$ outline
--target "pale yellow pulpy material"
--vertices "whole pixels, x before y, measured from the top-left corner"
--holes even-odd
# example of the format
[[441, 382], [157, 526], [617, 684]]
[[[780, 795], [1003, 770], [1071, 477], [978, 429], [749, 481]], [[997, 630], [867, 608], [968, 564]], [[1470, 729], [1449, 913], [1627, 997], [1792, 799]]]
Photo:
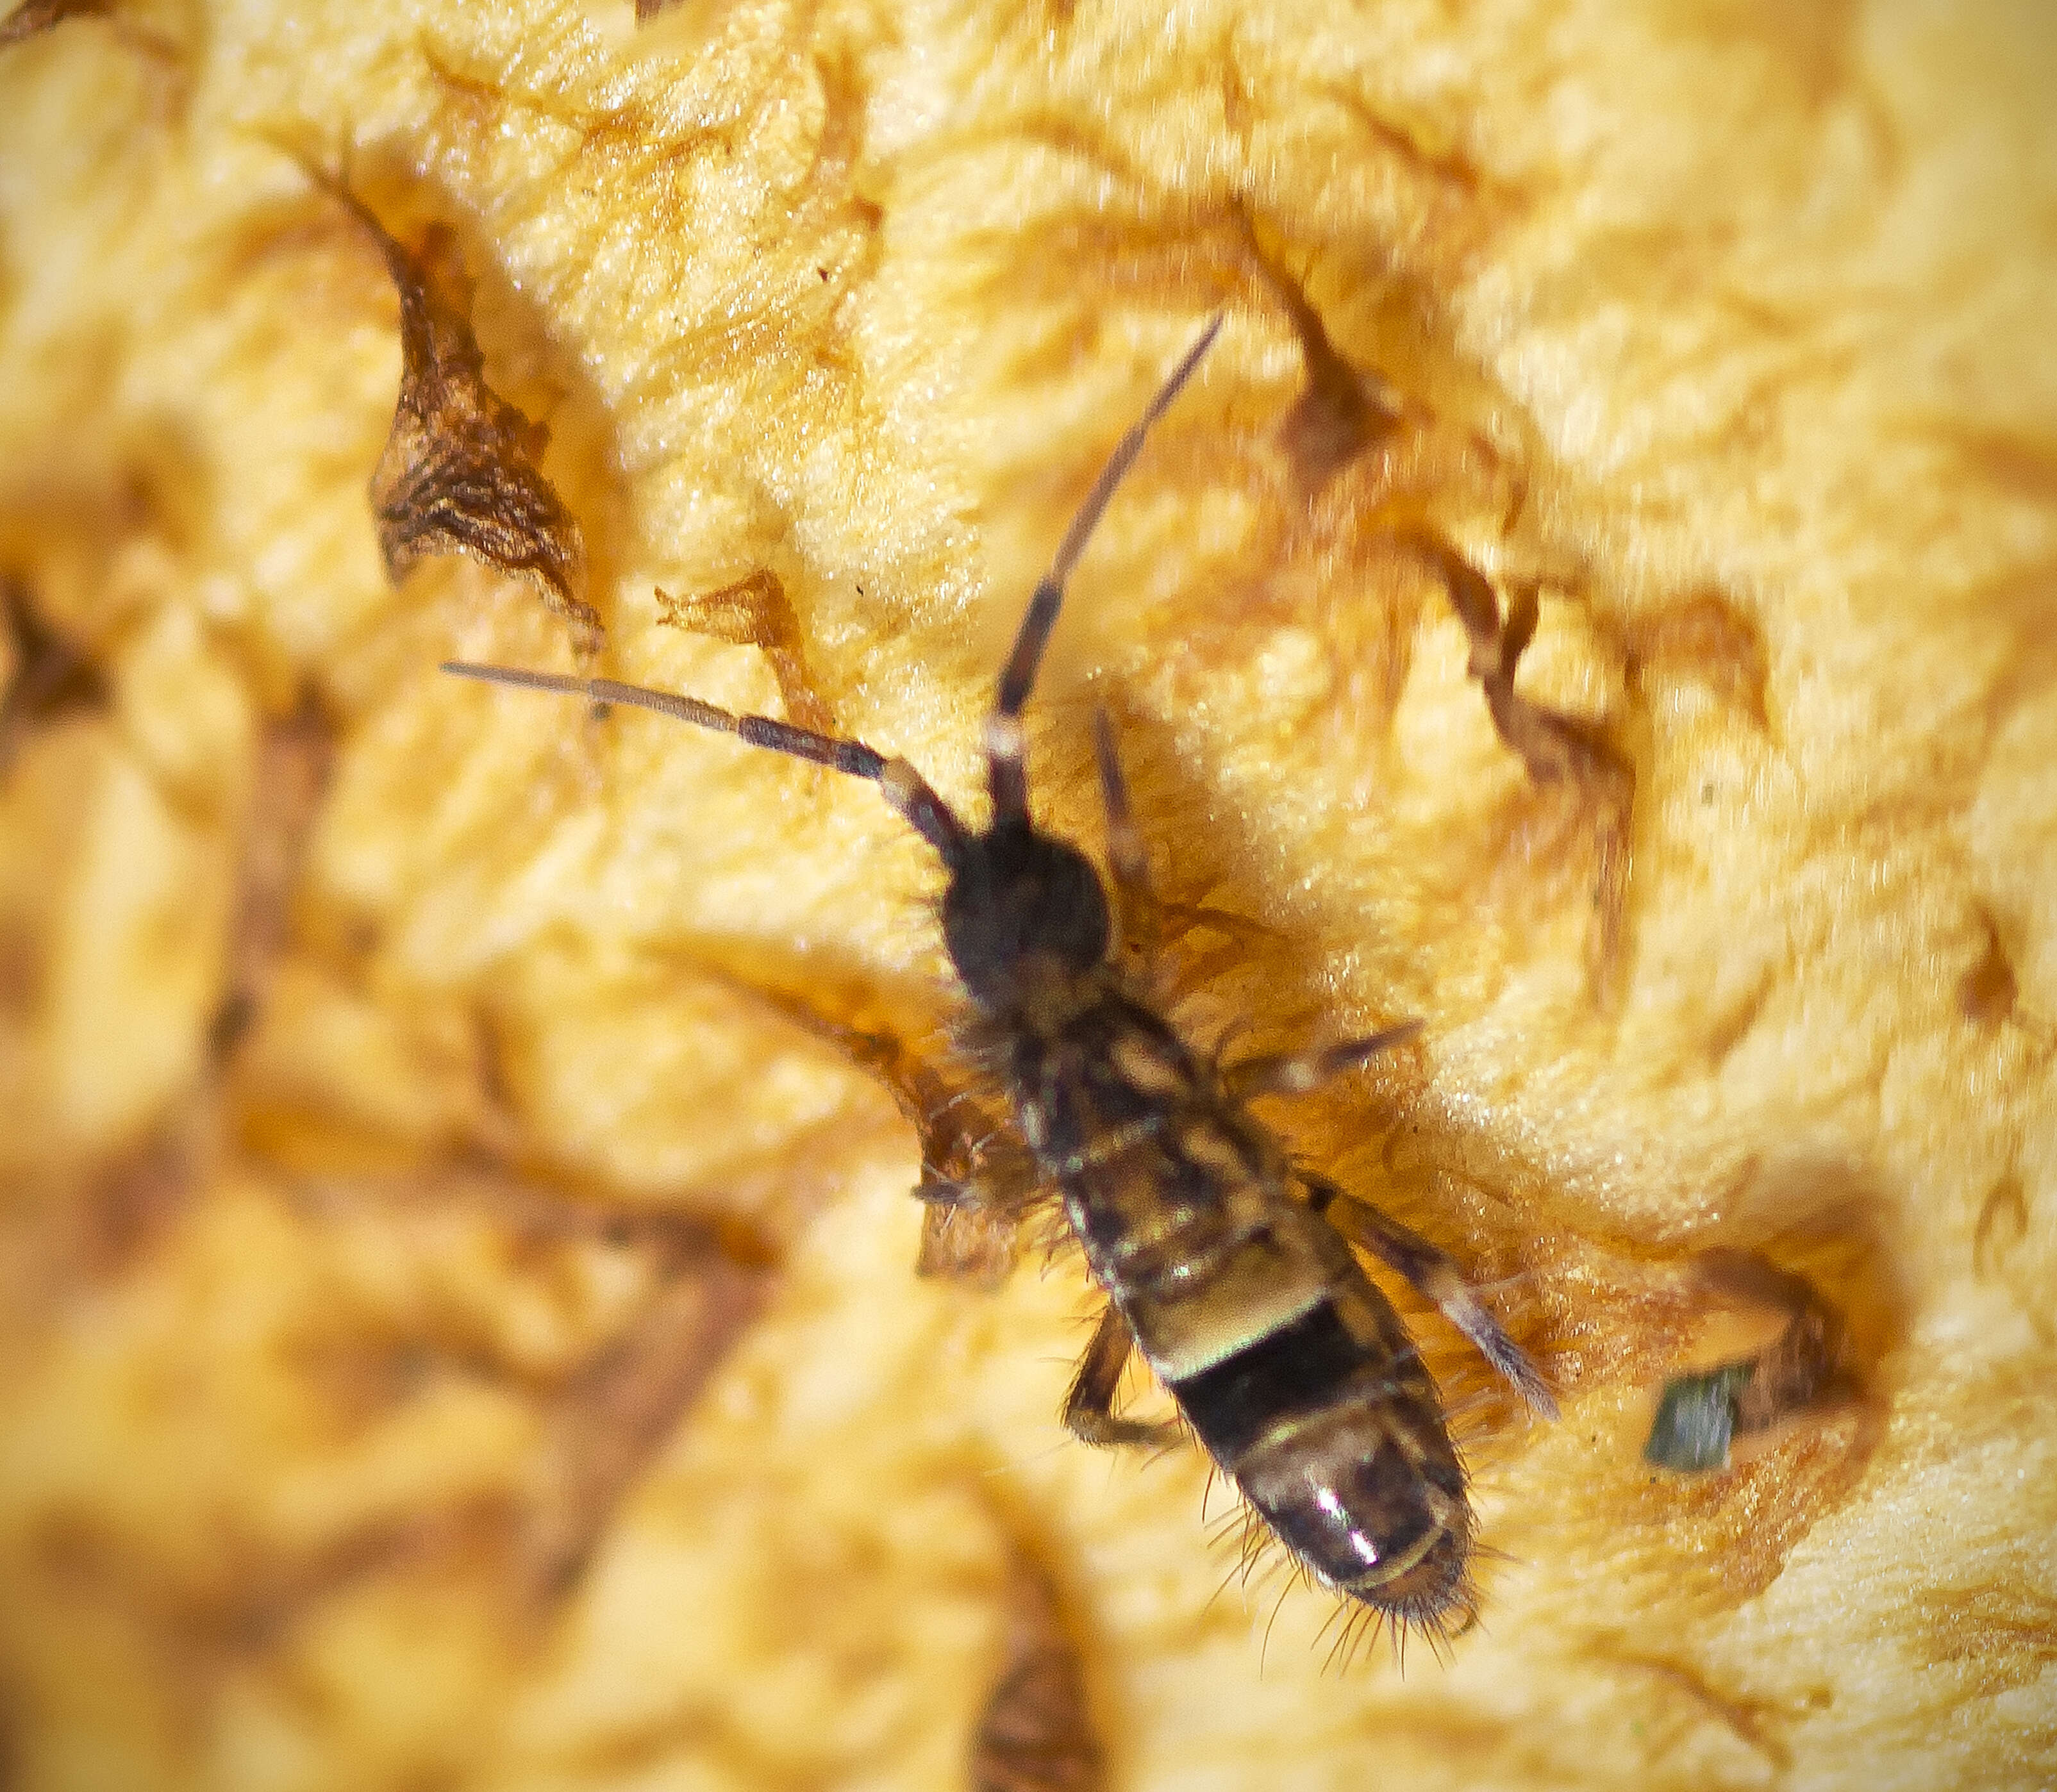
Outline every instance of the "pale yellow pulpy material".
[[[0, 1738], [19, 1792], [272, 1789], [957, 1787], [1004, 1657], [1025, 1549], [1047, 1569], [1116, 1788], [2030, 1787], [2057, 1778], [2057, 41], [2041, 7], [1383, 3], [215, 5], [120, 0], [0, 51], [0, 572], [84, 669], [18, 706], [0, 775]], [[777, 710], [763, 652], [664, 626], [658, 590], [688, 597], [770, 572], [789, 601], [811, 692], [977, 811], [977, 720], [1036, 570], [1101, 459], [1207, 318], [1228, 321], [1095, 539], [1031, 714], [1039, 799], [1052, 823], [1098, 848], [1091, 705], [1116, 721], [1167, 894], [1248, 918], [1179, 940], [1198, 1036], [1239, 1050], [1421, 1017], [1424, 1042], [1372, 1072], [1266, 1108], [1306, 1158], [1448, 1243], [1556, 1380], [1561, 1424], [1528, 1428], [1503, 1402], [1467, 1420], [1484, 1540], [1483, 1625], [1401, 1675], [1381, 1647], [1346, 1675], [1323, 1670], [1330, 1600], [1220, 1588], [1233, 1546], [1208, 1540], [1203, 1461], [1108, 1459], [1067, 1440], [1056, 1410], [1092, 1307], [1080, 1271], [1032, 1259], [997, 1292], [917, 1279], [914, 1129], [847, 1054], [756, 991], [921, 1048], [949, 1010], [931, 864], [873, 791], [642, 715], [461, 684], [434, 669], [450, 657], [569, 668], [560, 619], [520, 582], [466, 560], [387, 585], [366, 492], [392, 420], [398, 308], [378, 244], [303, 165], [339, 170], [396, 231], [446, 223], [474, 286], [489, 378], [549, 430], [541, 468], [578, 521], [610, 675]], [[1847, 1318], [1860, 1397], [1723, 1475], [1656, 1477], [1639, 1458], [1653, 1389], [1706, 1345], [1692, 1267], [1712, 1247], [1809, 1276]], [[1424, 525], [1542, 600], [1522, 684], [1633, 764], [1630, 867], [1611, 992], [1591, 975], [1592, 815], [1579, 792], [1537, 787], [1494, 733], [1465, 637], [1393, 530]], [[334, 758], [296, 833], [271, 795], [279, 726], [307, 693]], [[1401, 420], [1381, 440], [1311, 435], [1296, 414], [1311, 355]], [[1454, 1398], [1485, 1386], [1449, 1331], [1402, 1302]]]

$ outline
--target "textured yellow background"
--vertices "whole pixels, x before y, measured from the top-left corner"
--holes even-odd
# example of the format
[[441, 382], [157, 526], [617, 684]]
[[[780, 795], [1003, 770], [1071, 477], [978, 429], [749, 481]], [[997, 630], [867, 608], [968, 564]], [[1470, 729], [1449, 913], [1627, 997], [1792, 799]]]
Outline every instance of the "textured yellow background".
[[[1017, 1548], [1049, 1565], [1119, 1786], [2008, 1786], [2057, 1777], [2057, 37], [2033, 1], [1145, 6], [685, 3], [637, 34], [626, 5], [260, 5], [159, 0], [0, 51], [0, 565], [85, 644], [105, 700], [24, 731], [0, 787], [0, 1731], [12, 1785], [42, 1788], [952, 1786], [998, 1659]], [[891, 1103], [749, 986], [830, 994], [873, 1021], [945, 1009], [930, 875], [870, 792], [641, 717], [441, 678], [440, 657], [569, 664], [561, 627], [524, 588], [446, 561], [394, 593], [381, 573], [364, 488], [392, 413], [396, 307], [375, 246], [293, 156], [347, 166], [382, 204], [455, 228], [489, 374], [551, 427], [544, 467], [580, 518], [609, 632], [605, 669], [722, 701], [775, 705], [763, 655], [658, 627], [654, 590], [696, 591], [764, 567], [792, 598], [814, 689], [846, 724], [972, 798], [977, 715], [1013, 620], [1098, 459], [1207, 315], [1230, 321], [1084, 565], [1035, 715], [1040, 790], [1060, 825], [1096, 841], [1084, 720], [1113, 706], [1159, 874], [1264, 928], [1193, 1011], [1259, 1043], [1428, 1021], [1425, 1055], [1280, 1113], [1310, 1160], [1388, 1192], [1503, 1290], [1566, 1396], [1564, 1423], [1477, 1437], [1486, 1620], [1436, 1663], [1324, 1675], [1325, 1600], [1213, 1596], [1235, 1560], [1203, 1534], [1195, 1453], [1111, 1463], [1054, 1420], [1089, 1306], [1076, 1265], [997, 1292], [916, 1282], [913, 1137]], [[1637, 1459], [1651, 1387], [1692, 1330], [1686, 1266], [1714, 1245], [1762, 1250], [1815, 1275], [1852, 1316], [1866, 1398], [1704, 1481], [1652, 1481]], [[1621, 989], [1597, 1001], [1583, 968], [1592, 922], [1575, 797], [1536, 791], [1495, 737], [1441, 597], [1387, 547], [1379, 519], [1431, 517], [1491, 572], [1546, 581], [1527, 687], [1604, 722], [1637, 768]], [[763, 1270], [763, 1306], [636, 1472], [598, 1501], [577, 1490], [599, 1445], [583, 1390], [669, 1287], [664, 1227], [680, 1215]], [[211, 1060], [260, 743], [305, 681], [335, 722], [338, 756], [250, 1035], [225, 1068]], [[1303, 376], [1289, 296], [1411, 406], [1390, 449], [1312, 486], [1280, 434]]]

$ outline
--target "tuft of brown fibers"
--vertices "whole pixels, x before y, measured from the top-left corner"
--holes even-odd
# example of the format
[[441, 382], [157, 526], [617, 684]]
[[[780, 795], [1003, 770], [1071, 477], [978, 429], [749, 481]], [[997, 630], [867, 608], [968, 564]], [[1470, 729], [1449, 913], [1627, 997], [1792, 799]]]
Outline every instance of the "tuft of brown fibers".
[[[293, 1758], [331, 1785], [966, 1785], [1017, 1609], [1013, 1536], [1031, 1536], [1055, 1584], [1110, 1788], [1183, 1782], [1610, 1787], [2046, 1784], [2057, 1772], [2051, 1575], [2057, 977], [2048, 601], [2057, 549], [2048, 328], [2051, 40], [2033, 6], [1422, 6], [738, 4], [168, 7], [126, 0], [0, 49], [0, 565], [10, 601], [0, 845], [0, 1727], [13, 1786], [234, 1784], [237, 1764]], [[1453, 1253], [1553, 1374], [1565, 1421], [1532, 1429], [1466, 1385], [1442, 1322], [1393, 1290], [1464, 1423], [1482, 1529], [1481, 1623], [1448, 1654], [1323, 1675], [1319, 1596], [1221, 1596], [1191, 1452], [1110, 1467], [1056, 1429], [1084, 1288], [1004, 1236], [922, 1238], [920, 1168], [1007, 1176], [995, 1116], [947, 1100], [931, 870], [865, 792], [632, 716], [553, 715], [438, 677], [440, 658], [561, 664], [567, 618], [490, 564], [438, 555], [393, 590], [368, 494], [408, 365], [388, 253], [450, 230], [484, 392], [549, 430], [533, 470], [577, 527], [608, 673], [744, 710], [814, 713], [915, 762], [966, 807], [1001, 638], [1100, 458], [1207, 315], [1225, 332], [1082, 565], [1030, 728], [1052, 823], [1096, 842], [1089, 716], [1107, 704], [1167, 900], [1181, 1024], [1250, 1053], [1420, 1015], [1421, 1061], [1265, 1110], [1312, 1168], [1369, 1194]], [[1797, 1410], [1750, 1461], [1684, 1478], [1641, 1462], [1651, 1403], [1720, 1317], [1694, 1267], [1719, 1251], [1804, 1279], [1845, 1321], [1851, 1398]], [[379, 236], [319, 194], [279, 145], [348, 145]], [[1537, 781], [1551, 743], [1583, 743], [1615, 771]], [[1453, 607], [1421, 542], [1476, 574], [1488, 601]]]
[[449, 228], [431, 225], [417, 251], [394, 237], [347, 181], [310, 166], [310, 179], [345, 206], [376, 242], [399, 299], [402, 368], [391, 432], [369, 486], [382, 557], [395, 586], [425, 557], [462, 553], [533, 585], [549, 606], [566, 618], [581, 654], [596, 653], [605, 637], [602, 619], [582, 596], [588, 577], [585, 544], [578, 524], [537, 466], [549, 432], [507, 402], [486, 381], [482, 354], [469, 315], [471, 294]]
[[50, 30], [68, 18], [104, 17], [111, 10], [110, 0], [22, 0], [0, 21], [0, 48], [13, 45], [41, 32]]

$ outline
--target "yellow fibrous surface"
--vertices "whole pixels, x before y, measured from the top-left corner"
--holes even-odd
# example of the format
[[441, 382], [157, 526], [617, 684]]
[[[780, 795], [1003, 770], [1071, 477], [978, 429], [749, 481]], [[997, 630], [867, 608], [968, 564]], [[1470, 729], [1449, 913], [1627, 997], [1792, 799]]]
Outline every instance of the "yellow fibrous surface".
[[[2057, 1778], [2057, 42], [2039, 6], [109, 0], [0, 46], [0, 1778], [22, 1791], [952, 1786], [969, 1785], [1031, 1562], [1098, 1738], [1038, 1782], [1116, 1787], [2031, 1787]], [[1169, 910], [1165, 985], [1191, 1034], [1238, 1053], [1311, 1044], [1420, 1016], [1421, 1040], [1264, 1115], [1309, 1164], [1445, 1244], [1559, 1391], [1562, 1421], [1524, 1423], [1431, 1310], [1391, 1288], [1447, 1392], [1475, 1473], [1481, 1622], [1437, 1659], [1325, 1666], [1334, 1601], [1259, 1561], [1247, 1579], [1192, 1446], [1110, 1458], [1056, 1422], [1096, 1302], [1076, 1256], [1036, 1250], [999, 1286], [916, 1277], [918, 1131], [874, 1072], [883, 1041], [949, 1078], [933, 860], [872, 790], [648, 715], [459, 682], [447, 658], [578, 670], [812, 720], [906, 756], [976, 818], [980, 716], [1038, 569], [1123, 429], [1211, 316], [1222, 336], [1122, 488], [1075, 581], [1028, 718], [1039, 812], [1100, 850], [1090, 718], [1113, 722]], [[605, 628], [584, 659], [535, 580], [434, 545], [389, 584], [370, 494], [402, 373], [401, 308], [380, 232], [447, 272], [485, 378], [580, 538], [571, 566]], [[1652, 1399], [1722, 1337], [1695, 1265], [1725, 1252], [1797, 1275], [1845, 1328], [1838, 1398], [1724, 1472], [1645, 1464]], [[1442, 542], [1536, 616], [1524, 700], [1607, 745], [1631, 783], [1617, 888], [1595, 786], [1536, 774], [1494, 727], [1476, 644], [1418, 545]]]

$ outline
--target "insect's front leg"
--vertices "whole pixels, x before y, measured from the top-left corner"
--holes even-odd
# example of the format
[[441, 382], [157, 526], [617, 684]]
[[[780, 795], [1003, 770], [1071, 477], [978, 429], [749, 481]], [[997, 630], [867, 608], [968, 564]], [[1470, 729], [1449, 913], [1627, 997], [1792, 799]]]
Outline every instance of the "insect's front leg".
[[891, 1036], [854, 1035], [846, 1042], [853, 1056], [878, 1075], [917, 1132], [921, 1152], [921, 1177], [913, 1192], [925, 1208], [916, 1270], [921, 1275], [996, 1284], [1013, 1268], [1020, 1221], [1043, 1194], [1041, 1176], [1025, 1146], [974, 1088], [954, 1085], [949, 1074]]
[[920, 1180], [913, 1191], [924, 1207], [921, 1235], [915, 1267], [919, 1275], [995, 1285], [1006, 1278], [1016, 1259], [1018, 1234], [1025, 1215], [1042, 1199], [1044, 1185], [1031, 1156], [1004, 1126], [969, 1142], [954, 1126], [946, 1141], [938, 1141], [926, 1128], [922, 1130], [923, 1160]]
[[1019, 1223], [1044, 1193], [1042, 1179], [1026, 1146], [984, 1093], [953, 1064], [925, 1055], [894, 1032], [854, 1025], [786, 991], [751, 986], [755, 994], [878, 1078], [916, 1132], [921, 1152], [920, 1179], [912, 1191], [925, 1208], [916, 1270], [921, 1275], [997, 1284], [1013, 1267]]
[[1133, 1347], [1134, 1338], [1121, 1314], [1111, 1304], [1105, 1308], [1081, 1362], [1062, 1409], [1062, 1421], [1075, 1437], [1089, 1445], [1104, 1448], [1131, 1444], [1161, 1445], [1175, 1439], [1181, 1428], [1174, 1421], [1139, 1421], [1116, 1417], [1112, 1409], [1121, 1375]]
[[1155, 957], [1163, 936], [1163, 911], [1150, 878], [1146, 843], [1135, 821], [1116, 750], [1111, 718], [1104, 707], [1095, 710], [1095, 743], [1107, 827], [1108, 854], [1120, 934], [1124, 946], [1147, 961]]
[[1417, 1018], [1361, 1038], [1300, 1052], [1255, 1057], [1220, 1067], [1219, 1072], [1224, 1092], [1234, 1101], [1245, 1102], [1262, 1096], [1301, 1094], [1313, 1090], [1341, 1073], [1361, 1067], [1373, 1059], [1416, 1037], [1425, 1025]]
[[1439, 1247], [1369, 1203], [1347, 1193], [1326, 1178], [1302, 1172], [1312, 1207], [1349, 1242], [1373, 1254], [1433, 1302], [1512, 1386], [1534, 1411], [1553, 1421], [1559, 1415], [1556, 1399], [1533, 1362], [1474, 1295], [1453, 1259]]

